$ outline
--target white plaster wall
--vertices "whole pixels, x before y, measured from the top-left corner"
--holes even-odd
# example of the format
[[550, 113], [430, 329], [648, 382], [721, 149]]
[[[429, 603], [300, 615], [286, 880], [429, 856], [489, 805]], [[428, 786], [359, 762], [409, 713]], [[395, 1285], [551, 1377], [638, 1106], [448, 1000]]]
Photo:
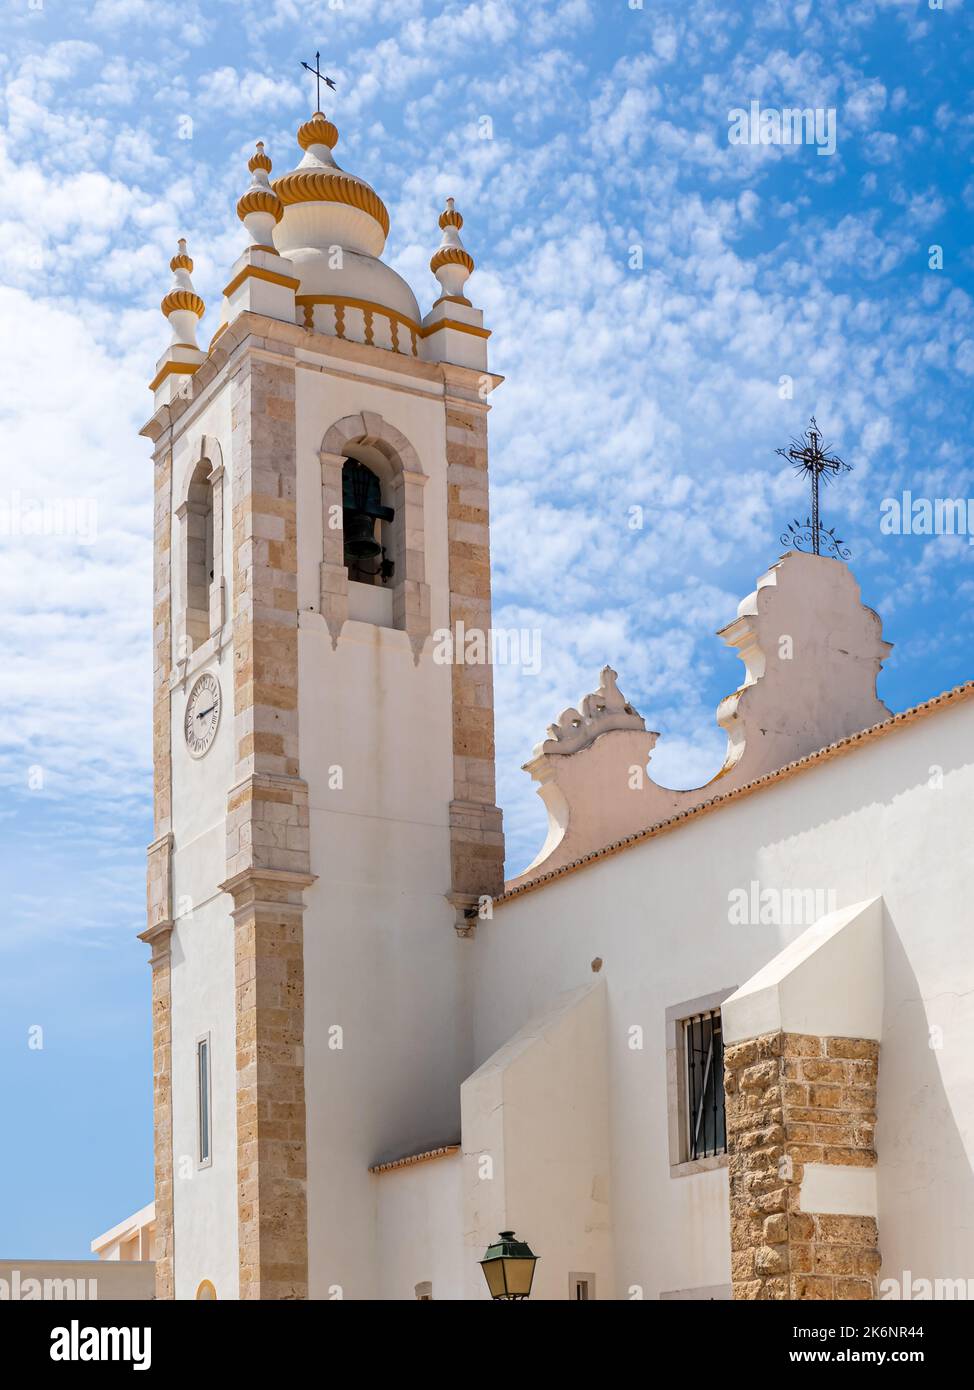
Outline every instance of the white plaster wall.
[[[431, 642], [417, 667], [405, 633], [360, 622], [347, 622], [336, 650], [317, 608], [322, 541], [319, 449], [326, 430], [338, 419], [364, 409], [380, 414], [412, 443], [430, 480], [425, 489], [426, 571], [432, 594], [432, 627], [448, 624], [445, 428], [443, 401], [421, 380], [419, 396], [385, 384], [386, 372], [368, 382], [299, 369], [297, 375], [300, 741], [301, 774], [309, 784], [312, 871], [319, 877], [305, 895], [306, 1094], [308, 1131], [309, 1281], [311, 1297], [326, 1297], [338, 1285], [346, 1298], [372, 1298], [378, 1295], [375, 1192], [368, 1166], [459, 1138], [459, 1083], [472, 1067], [464, 978], [470, 944], [457, 939], [451, 923], [448, 807], [453, 794], [451, 672], [431, 659]], [[330, 768], [341, 767], [342, 789], [329, 788]], [[333, 1047], [335, 1025], [342, 1030], [342, 1048]]]
[[[805, 927], [729, 925], [728, 892], [757, 880], [763, 887], [834, 890], [836, 908], [881, 896], [884, 902], [884, 1018], [878, 1101], [879, 1209], [884, 1278], [909, 1268], [916, 1277], [974, 1277], [974, 957], [970, 929], [970, 828], [974, 803], [974, 704], [965, 702], [930, 717], [495, 909], [494, 921], [478, 925], [473, 982], [476, 1059], [484, 1060], [558, 993], [586, 982], [593, 957], [602, 956], [608, 992], [616, 1278], [621, 1297], [634, 1284], [652, 1299], [662, 1290], [729, 1283], [726, 1171], [671, 1179], [668, 1164], [664, 1013], [667, 1007], [744, 981]], [[644, 1049], [629, 1048], [629, 1028], [643, 1027]], [[929, 1047], [929, 1028], [942, 1028], [942, 1047]]]
[[[215, 890], [226, 875], [225, 808], [233, 770], [233, 693], [232, 650], [226, 648], [221, 659], [206, 664], [219, 677], [224, 704], [216, 739], [205, 757], [193, 760], [188, 753], [181, 728], [187, 691], [173, 691], [172, 712], [174, 854], [173, 859], [173, 897], [176, 922], [171, 941], [175, 1273], [177, 1297], [193, 1297], [201, 1278], [211, 1279], [219, 1297], [235, 1297], [238, 1289], [236, 1175], [236, 1052], [233, 927], [230, 897]], [[195, 1049], [198, 1036], [211, 1033], [213, 1163], [206, 1169], [197, 1168], [196, 1066]]]
[[[201, 1279], [211, 1279], [219, 1298], [236, 1298], [238, 1293], [238, 1262], [236, 1180], [236, 1056], [233, 974], [233, 925], [225, 895], [219, 895], [193, 912], [192, 919], [179, 919], [172, 936], [173, 1025], [172, 1076], [174, 1155], [174, 1222], [176, 1298], [193, 1298]], [[197, 1164], [196, 1039], [208, 1031], [211, 1039], [212, 1164], [201, 1169]]]
[[609, 1097], [606, 1040], [606, 990], [601, 979], [557, 998], [547, 1010], [532, 1020], [464, 1082], [462, 1089], [464, 1279], [468, 1298], [485, 1299], [489, 1295], [478, 1262], [500, 1231], [512, 1230], [539, 1254], [532, 1290], [532, 1298], [565, 1301], [569, 1296], [569, 1271], [594, 1274], [597, 1297], [614, 1297], [610, 1220]]
[[[236, 1173], [236, 1066], [233, 923], [230, 916], [231, 900], [215, 888], [226, 878], [225, 810], [228, 791], [233, 783], [233, 649], [228, 645], [171, 692], [171, 727], [173, 823], [173, 899], [176, 922], [171, 943], [175, 1281], [177, 1298], [192, 1298], [201, 1279], [211, 1279], [220, 1298], [238, 1296]], [[229, 391], [223, 387], [187, 426], [174, 449], [173, 508], [184, 499], [202, 434], [216, 437], [223, 452], [224, 556], [228, 611], [232, 611], [231, 577], [232, 489]], [[203, 758], [193, 759], [187, 751], [183, 730], [186, 699], [195, 680], [204, 669], [215, 674], [221, 683], [222, 715], [214, 743]], [[208, 1032], [211, 1036], [213, 1162], [207, 1169], [197, 1167], [196, 1038]], [[182, 559], [178, 549], [178, 526], [173, 522], [174, 613], [183, 600]]]
[[373, 1175], [371, 1180], [377, 1211], [378, 1244], [381, 1253], [379, 1295], [382, 1300], [415, 1300], [416, 1284], [431, 1282], [433, 1300], [455, 1300], [463, 1298], [462, 1170], [459, 1154]]

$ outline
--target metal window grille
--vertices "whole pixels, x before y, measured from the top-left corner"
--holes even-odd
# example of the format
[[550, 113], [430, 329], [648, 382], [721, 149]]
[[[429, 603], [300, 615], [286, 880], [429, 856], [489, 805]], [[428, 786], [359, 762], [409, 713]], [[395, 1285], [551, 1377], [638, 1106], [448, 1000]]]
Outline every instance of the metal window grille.
[[709, 1011], [683, 1020], [684, 1055], [687, 1115], [687, 1160], [694, 1160], [727, 1152], [724, 1100], [723, 1051], [720, 1010]]

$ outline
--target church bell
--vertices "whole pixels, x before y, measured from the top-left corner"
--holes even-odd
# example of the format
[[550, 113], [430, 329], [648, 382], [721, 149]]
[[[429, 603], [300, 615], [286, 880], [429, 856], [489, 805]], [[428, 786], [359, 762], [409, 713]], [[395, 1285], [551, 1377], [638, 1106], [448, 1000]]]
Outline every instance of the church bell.
[[346, 563], [375, 559], [382, 553], [382, 547], [375, 538], [375, 520], [392, 522], [395, 509], [382, 505], [379, 479], [367, 466], [356, 460], [347, 459], [343, 467], [343, 522]]

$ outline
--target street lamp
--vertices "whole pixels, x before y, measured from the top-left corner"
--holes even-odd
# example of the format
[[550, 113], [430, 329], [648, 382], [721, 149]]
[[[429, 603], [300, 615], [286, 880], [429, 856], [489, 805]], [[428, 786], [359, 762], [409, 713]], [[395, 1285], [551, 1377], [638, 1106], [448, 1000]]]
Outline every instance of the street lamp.
[[537, 1258], [527, 1243], [516, 1239], [513, 1231], [502, 1231], [495, 1242], [488, 1247], [484, 1259], [480, 1262], [492, 1300], [524, 1300], [530, 1295]]

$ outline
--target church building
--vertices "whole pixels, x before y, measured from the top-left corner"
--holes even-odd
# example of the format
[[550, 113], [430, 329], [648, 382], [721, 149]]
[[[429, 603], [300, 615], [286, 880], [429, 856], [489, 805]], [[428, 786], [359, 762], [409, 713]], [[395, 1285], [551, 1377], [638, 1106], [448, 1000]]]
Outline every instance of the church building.
[[[969, 832], [974, 806], [974, 681], [893, 716], [875, 692], [889, 644], [842, 559], [794, 550], [773, 562], [718, 635], [743, 661], [741, 686], [718, 707], [727, 759], [703, 788], [673, 792], [654, 782], [650, 765], [656, 738], [625, 695], [625, 672], [593, 672], [592, 692], [557, 716], [525, 765], [548, 811], [549, 833], [531, 867], [505, 885], [503, 824], [495, 796], [487, 414], [501, 379], [488, 367], [488, 330], [467, 289], [474, 266], [452, 198], [430, 231], [435, 300], [424, 314], [411, 287], [381, 259], [390, 219], [378, 192], [336, 163], [337, 127], [318, 110], [297, 132], [298, 152], [255, 150], [237, 210], [249, 241], [227, 276], [218, 331], [203, 348], [190, 248], [180, 241], [162, 308], [173, 332], [151, 384], [154, 473], [154, 839], [147, 858], [154, 1070], [156, 1295], [166, 1299], [489, 1299], [480, 1261], [505, 1232], [535, 1253], [532, 1299], [869, 1299], [890, 1295], [900, 1280], [974, 1280], [974, 989]], [[487, 655], [438, 641], [461, 625]]]

